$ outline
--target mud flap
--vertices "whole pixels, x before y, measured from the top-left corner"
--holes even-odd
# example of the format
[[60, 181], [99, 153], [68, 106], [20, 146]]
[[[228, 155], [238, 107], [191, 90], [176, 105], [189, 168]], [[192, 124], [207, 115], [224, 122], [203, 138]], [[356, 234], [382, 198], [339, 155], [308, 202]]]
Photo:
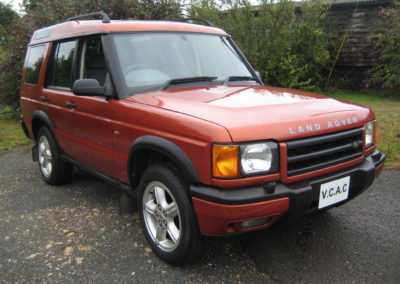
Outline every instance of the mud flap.
[[137, 199], [131, 195], [126, 192], [125, 190], [121, 190], [120, 197], [120, 215], [131, 215], [138, 210], [137, 205]]
[[32, 147], [32, 160], [34, 161], [38, 161], [37, 145], [35, 144], [36, 145]]

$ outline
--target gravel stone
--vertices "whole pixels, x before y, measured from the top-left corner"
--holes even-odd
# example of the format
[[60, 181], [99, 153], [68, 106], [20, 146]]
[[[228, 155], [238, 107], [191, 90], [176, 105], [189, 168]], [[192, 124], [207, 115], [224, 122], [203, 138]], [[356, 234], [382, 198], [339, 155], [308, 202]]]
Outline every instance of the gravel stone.
[[340, 207], [302, 218], [291, 224], [249, 234], [232, 237], [206, 238], [203, 257], [193, 264], [182, 267], [171, 266], [158, 259], [150, 250], [141, 229], [137, 213], [130, 216], [119, 216], [119, 191], [87, 174], [77, 171], [71, 183], [57, 187], [49, 186], [43, 182], [36, 164], [32, 162], [29, 148], [24, 147], [0, 154], [0, 283], [23, 283], [27, 282], [66, 283], [74, 282], [93, 283], [391, 283], [400, 283], [400, 212], [398, 204], [400, 197], [400, 171], [385, 171], [372, 187], [352, 201]]

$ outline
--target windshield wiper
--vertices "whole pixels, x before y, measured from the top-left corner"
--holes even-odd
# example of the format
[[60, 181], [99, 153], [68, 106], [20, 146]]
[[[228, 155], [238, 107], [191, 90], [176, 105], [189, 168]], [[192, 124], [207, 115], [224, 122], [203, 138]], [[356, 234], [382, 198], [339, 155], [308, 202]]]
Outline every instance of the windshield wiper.
[[258, 79], [255, 78], [250, 76], [228, 76], [228, 78], [227, 76], [223, 82], [223, 85], [226, 85], [228, 82], [233, 81], [254, 81], [258, 82]]
[[180, 78], [172, 79], [166, 82], [162, 88], [162, 90], [164, 90], [168, 89], [169, 86], [176, 84], [180, 84], [196, 82], [213, 81], [216, 79], [217, 79], [217, 77], [205, 76], [196, 76], [198, 77], [194, 77]]

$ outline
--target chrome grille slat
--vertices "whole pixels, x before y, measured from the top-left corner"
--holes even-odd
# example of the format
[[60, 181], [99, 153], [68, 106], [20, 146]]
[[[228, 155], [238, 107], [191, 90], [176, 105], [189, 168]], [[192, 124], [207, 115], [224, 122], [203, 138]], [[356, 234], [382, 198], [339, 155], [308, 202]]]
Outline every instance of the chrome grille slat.
[[[341, 146], [336, 147], [329, 149], [323, 150], [308, 154], [301, 155], [290, 157], [288, 158], [288, 162], [297, 162], [310, 159], [315, 158], [319, 156], [328, 155], [342, 152], [344, 151], [353, 149], [353, 145], [352, 143], [348, 143], [348, 144]], [[358, 144], [362, 145], [363, 141], [361, 140], [357, 142], [360, 143]]]
[[287, 166], [288, 170], [287, 175], [292, 176], [313, 171], [353, 160], [362, 156], [363, 140], [363, 128], [358, 128], [349, 130], [325, 135], [294, 140], [286, 142], [287, 150]]

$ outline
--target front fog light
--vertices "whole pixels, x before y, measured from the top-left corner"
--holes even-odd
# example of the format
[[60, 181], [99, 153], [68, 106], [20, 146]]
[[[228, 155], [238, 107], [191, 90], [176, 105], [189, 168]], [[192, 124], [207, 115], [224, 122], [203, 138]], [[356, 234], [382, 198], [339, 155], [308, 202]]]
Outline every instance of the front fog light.
[[268, 142], [266, 143], [258, 143], [245, 145], [241, 145], [241, 168], [243, 173], [247, 175], [249, 174], [264, 173], [277, 170], [277, 144], [272, 142]]
[[264, 225], [272, 218], [269, 217], [265, 218], [252, 220], [244, 221], [241, 224], [241, 229], [247, 229], [257, 227], [263, 225]]
[[370, 121], [365, 124], [365, 147], [367, 148], [373, 145], [374, 143], [375, 137], [375, 121]]

